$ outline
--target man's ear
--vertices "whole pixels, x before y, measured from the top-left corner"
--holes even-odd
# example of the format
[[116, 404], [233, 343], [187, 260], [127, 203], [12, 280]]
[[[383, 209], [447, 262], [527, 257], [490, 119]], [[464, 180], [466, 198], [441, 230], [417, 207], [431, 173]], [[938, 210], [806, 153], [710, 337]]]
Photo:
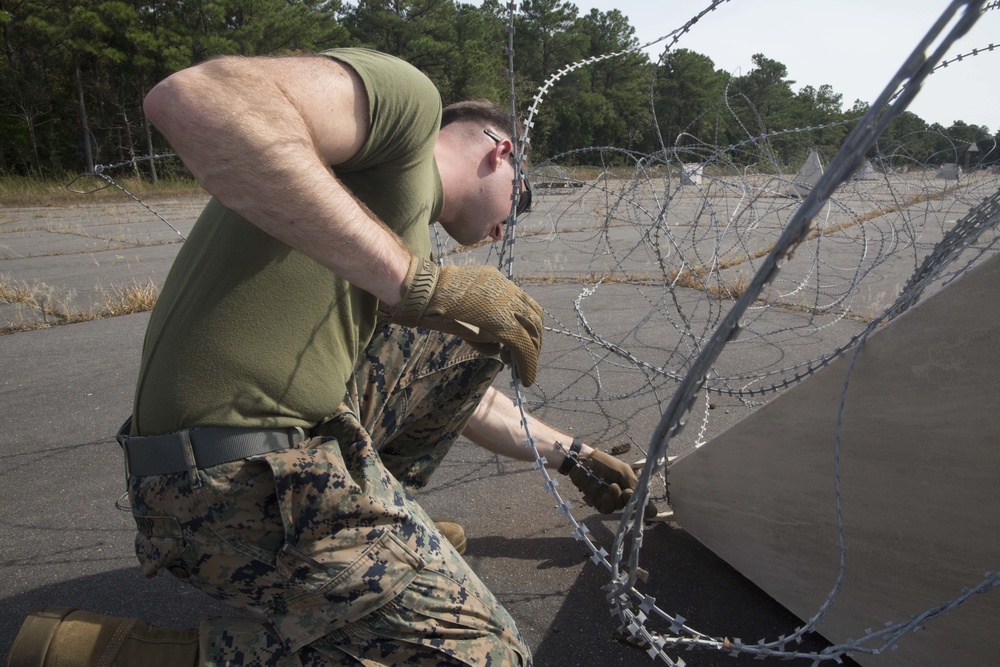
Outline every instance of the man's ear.
[[502, 141], [498, 142], [494, 145], [494, 149], [491, 154], [492, 164], [494, 170], [498, 169], [504, 162], [508, 160], [510, 155], [513, 151], [513, 143], [508, 139], [503, 139]]

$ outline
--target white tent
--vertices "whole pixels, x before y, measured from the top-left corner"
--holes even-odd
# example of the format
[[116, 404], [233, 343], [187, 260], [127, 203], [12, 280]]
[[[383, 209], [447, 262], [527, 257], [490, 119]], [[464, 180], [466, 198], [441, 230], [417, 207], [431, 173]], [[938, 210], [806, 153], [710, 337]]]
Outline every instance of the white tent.
[[854, 176], [853, 180], [878, 180], [879, 175], [869, 160], [866, 161]]
[[816, 185], [822, 176], [824, 172], [823, 166], [816, 150], [812, 150], [809, 154], [804, 163], [795, 177], [793, 182], [789, 187], [788, 194], [803, 197], [807, 196], [812, 187]]

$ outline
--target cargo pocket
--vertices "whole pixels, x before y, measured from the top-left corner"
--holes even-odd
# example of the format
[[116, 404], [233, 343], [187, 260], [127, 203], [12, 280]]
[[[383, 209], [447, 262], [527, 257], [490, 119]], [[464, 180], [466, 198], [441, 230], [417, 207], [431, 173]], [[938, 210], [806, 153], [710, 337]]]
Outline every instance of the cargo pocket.
[[270, 620], [291, 652], [327, 634], [374, 612], [395, 598], [411, 583], [426, 562], [390, 531], [384, 530], [373, 542], [370, 538], [352, 548], [341, 533], [330, 539], [330, 550], [319, 554], [307, 554], [287, 544], [278, 555], [277, 566], [279, 571], [297, 590], [284, 597], [282, 608], [273, 610]]
[[392, 532], [378, 499], [367, 492], [380, 484], [380, 480], [372, 477], [382, 465], [372, 466], [373, 461], [359, 462], [358, 470], [348, 471], [337, 441], [332, 439], [259, 456], [270, 465], [274, 475], [277, 500], [285, 532], [285, 541], [276, 558], [276, 567], [284, 582], [285, 592], [269, 605], [268, 618], [288, 649], [293, 652], [339, 628], [359, 620], [381, 608], [403, 591], [425, 565], [424, 559]]
[[186, 580], [189, 576], [187, 571], [181, 564], [190, 547], [184, 538], [179, 520], [171, 516], [134, 515], [137, 529], [135, 541], [135, 549], [143, 574], [149, 578], [156, 576], [159, 570], [165, 568], [182, 580]]

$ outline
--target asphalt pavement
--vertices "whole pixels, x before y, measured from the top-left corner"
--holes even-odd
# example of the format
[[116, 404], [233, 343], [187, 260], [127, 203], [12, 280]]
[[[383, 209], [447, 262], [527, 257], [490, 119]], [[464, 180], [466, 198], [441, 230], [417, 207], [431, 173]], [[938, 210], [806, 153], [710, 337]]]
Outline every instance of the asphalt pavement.
[[[194, 626], [202, 616], [231, 614], [227, 608], [166, 574], [146, 580], [138, 570], [132, 550], [134, 525], [129, 514], [114, 507], [124, 488], [122, 457], [112, 435], [128, 412], [147, 315], [138, 314], [0, 337], [0, 352], [6, 368], [1, 388], [4, 427], [0, 439], [0, 482], [4, 508], [0, 521], [0, 609], [0, 654], [6, 653], [25, 614], [42, 605], [72, 606], [112, 615], [133, 616], [171, 627]], [[631, 665], [650, 661], [645, 652], [619, 639], [602, 587], [609, 582], [608, 572], [590, 562], [589, 551], [571, 537], [569, 528], [542, 487], [541, 475], [528, 464], [503, 460], [463, 441], [456, 446], [421, 499], [432, 515], [457, 519], [465, 526], [469, 540], [467, 559], [518, 621], [539, 665]], [[648, 593], [708, 631], [739, 633], [744, 637], [777, 636], [801, 622], [673, 524], [661, 524], [647, 531], [643, 557], [651, 575]], [[589, 527], [597, 543], [611, 544], [618, 519], [592, 513], [575, 492], [567, 491], [579, 520]], [[741, 660], [710, 653], [684, 654], [691, 665], [740, 664]]]
[[[43, 605], [73, 606], [107, 614], [137, 617], [171, 627], [194, 626], [203, 617], [233, 612], [168, 575], [143, 579], [132, 551], [134, 527], [130, 514], [115, 507], [124, 490], [123, 461], [113, 435], [129, 412], [147, 314], [141, 313], [0, 335], [2, 427], [0, 439], [0, 655], [6, 654], [25, 614]], [[467, 560], [513, 615], [540, 665], [633, 665], [651, 662], [645, 650], [622, 640], [604, 592], [611, 574], [592, 561], [531, 464], [505, 460], [460, 439], [420, 499], [431, 515], [461, 521], [468, 534]], [[683, 332], [635, 328], [634, 323], [662, 310], [654, 292], [626, 284], [609, 284], [583, 302], [573, 277], [618, 266], [634, 275], [651, 261], [641, 255], [642, 223], [605, 233], [606, 249], [597, 253], [584, 223], [593, 213], [582, 206], [567, 206], [561, 214], [540, 215], [535, 234], [518, 247], [519, 260], [535, 267], [524, 283], [546, 309], [550, 325], [568, 335], [548, 334], [538, 383], [525, 397], [535, 414], [631, 462], [640, 458], [674, 382], [613, 365], [589, 373], [606, 350], [596, 352], [566, 332], [586, 325], [628, 347], [632, 355], [655, 357], [660, 350], [690, 351]], [[178, 234], [135, 204], [114, 202], [58, 208], [25, 208], [0, 210], [0, 278], [5, 285], [29, 287], [56, 305], [80, 310], [99, 306], [104, 292], [132, 281], [161, 283], [181, 241]], [[642, 591], [702, 632], [750, 642], [785, 635], [803, 623], [685, 532], [682, 523], [665, 522], [646, 529], [640, 565], [650, 573]], [[786, 349], [769, 343], [744, 347], [739, 365], [786, 367], [846, 338], [862, 324], [846, 322], [836, 335], [820, 327], [811, 340], [792, 339]], [[750, 410], [738, 400], [717, 397], [704, 404], [704, 423], [678, 440], [676, 454], [688, 451], [738, 422]], [[558, 488], [597, 543], [610, 551], [620, 517], [595, 514], [568, 483]], [[156, 210], [183, 234], [191, 227], [202, 200], [157, 201]], [[689, 665], [748, 665], [753, 658], [697, 650], [674, 655]], [[47, 317], [23, 303], [0, 304], [5, 323], [28, 324]], [[883, 267], [879, 277], [889, 286], [902, 283], [913, 267]], [[559, 248], [545, 242], [547, 225], [562, 234]], [[483, 261], [494, 250], [479, 248], [461, 261]], [[827, 642], [814, 634], [801, 648], [819, 651]], [[788, 320], [774, 322], [777, 331], [794, 328]], [[667, 624], [652, 618], [648, 627], [663, 630]], [[506, 390], [509, 377], [497, 380]]]

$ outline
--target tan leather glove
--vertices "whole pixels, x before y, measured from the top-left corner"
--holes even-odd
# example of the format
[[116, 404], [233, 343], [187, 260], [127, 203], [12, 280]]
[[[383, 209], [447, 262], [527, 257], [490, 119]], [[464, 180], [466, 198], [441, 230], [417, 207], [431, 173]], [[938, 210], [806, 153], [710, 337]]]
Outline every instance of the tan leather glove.
[[402, 301], [394, 308], [379, 307], [379, 316], [388, 321], [410, 327], [420, 326], [457, 335], [475, 344], [502, 344], [516, 360], [518, 373], [525, 387], [532, 385], [535, 380], [542, 341], [543, 312], [540, 306], [527, 294], [492, 266], [438, 266], [431, 261], [413, 257], [402, 289]]
[[600, 450], [594, 449], [588, 458], [581, 458], [569, 473], [570, 480], [583, 493], [585, 502], [604, 514], [623, 509], [629, 501], [637, 482], [637, 478], [629, 465]]
[[[625, 508], [629, 501], [638, 482], [637, 477], [629, 465], [598, 449], [594, 449], [588, 458], [579, 458], [568, 474], [572, 482], [584, 495], [585, 502], [605, 515]], [[650, 501], [644, 511], [644, 519], [649, 519], [656, 516], [659, 511]]]

